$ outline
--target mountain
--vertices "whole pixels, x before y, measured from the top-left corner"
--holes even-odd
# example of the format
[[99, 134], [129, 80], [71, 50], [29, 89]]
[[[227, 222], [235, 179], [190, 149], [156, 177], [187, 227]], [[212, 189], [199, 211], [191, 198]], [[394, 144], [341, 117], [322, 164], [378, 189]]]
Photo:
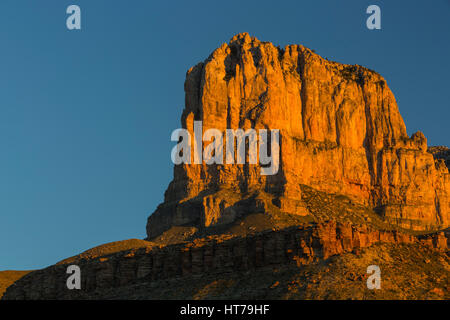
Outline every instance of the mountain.
[[291, 45], [281, 48], [242, 33], [233, 37], [230, 42], [215, 50], [207, 59], [188, 70], [185, 83], [186, 101], [180, 124], [194, 136], [194, 121], [202, 121], [203, 131], [214, 128], [224, 132], [228, 129], [280, 129], [280, 165], [276, 175], [261, 175], [261, 164], [181, 164], [174, 167], [174, 177], [165, 194], [165, 200], [148, 219], [147, 229], [148, 239], [152, 239], [175, 226], [189, 226], [202, 230], [230, 223], [250, 212], [270, 213], [277, 210], [298, 216], [312, 215], [302, 200], [302, 186], [306, 185], [318, 191], [342, 195], [377, 212], [385, 221], [403, 228], [421, 231], [441, 229], [449, 226], [449, 207], [450, 182], [448, 166], [436, 165], [432, 154], [427, 152], [427, 140], [421, 132], [408, 136], [394, 97], [385, 80], [377, 73], [361, 66], [347, 65], [329, 61], [300, 45]]
[[[185, 107], [181, 116], [181, 129], [171, 137], [178, 142], [172, 155], [175, 160], [173, 179], [165, 193], [164, 201], [148, 219], [146, 240], [133, 239], [104, 244], [48, 267], [24, 275], [7, 288], [3, 299], [374, 299], [449, 299], [450, 286], [449, 227], [449, 198], [450, 192], [449, 149], [445, 147], [428, 147], [424, 134], [418, 131], [409, 137], [394, 97], [385, 80], [377, 73], [361, 66], [341, 64], [324, 59], [311, 50], [300, 45], [290, 45], [280, 48], [242, 32], [214, 51], [207, 59], [188, 70], [185, 83]], [[82, 290], [67, 290], [67, 266], [77, 264], [82, 270]], [[369, 265], [380, 266], [383, 284], [380, 290], [368, 290], [366, 283]]]

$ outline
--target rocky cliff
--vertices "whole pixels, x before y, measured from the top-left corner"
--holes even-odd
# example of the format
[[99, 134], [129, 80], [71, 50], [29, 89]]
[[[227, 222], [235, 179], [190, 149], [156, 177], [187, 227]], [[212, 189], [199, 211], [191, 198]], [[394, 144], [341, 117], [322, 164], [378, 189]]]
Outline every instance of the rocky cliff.
[[[264, 175], [264, 165], [249, 163], [251, 156], [247, 150], [244, 164], [196, 164], [194, 154], [182, 154], [194, 162], [174, 165], [174, 177], [165, 194], [165, 200], [148, 219], [146, 240], [133, 239], [105, 244], [51, 266], [12, 278], [10, 274], [3, 274], [7, 289], [2, 299], [148, 299], [223, 298], [246, 299], [280, 298], [287, 299], [449, 299], [449, 198], [450, 192], [449, 149], [445, 147], [428, 147], [426, 137], [420, 132], [408, 136], [394, 97], [383, 78], [375, 72], [360, 66], [346, 65], [326, 60], [301, 45], [289, 45], [283, 49], [243, 34], [237, 35], [212, 53], [209, 58], [188, 71], [185, 83], [186, 99], [180, 125], [196, 138], [196, 124], [202, 121], [203, 131], [214, 129], [225, 136], [226, 129], [280, 130], [279, 161], [275, 175]], [[383, 290], [369, 291], [366, 286], [366, 267], [372, 264], [379, 265], [383, 271]], [[67, 290], [67, 266], [77, 264], [81, 270], [81, 290]], [[267, 147], [279, 144], [269, 139]], [[204, 142], [205, 151], [213, 143]]]
[[194, 121], [203, 121], [203, 130], [214, 128], [223, 132], [227, 129], [280, 129], [280, 163], [277, 175], [261, 175], [259, 164], [175, 164], [174, 177], [165, 194], [165, 200], [148, 219], [147, 229], [148, 239], [152, 239], [174, 226], [195, 226], [202, 229], [229, 223], [249, 212], [269, 212], [274, 204], [282, 212], [303, 216], [311, 214], [302, 201], [300, 185], [306, 185], [327, 193], [341, 194], [373, 209], [387, 222], [403, 228], [415, 230], [431, 230], [448, 227], [449, 223], [450, 177], [447, 165], [434, 161], [432, 154], [427, 152], [427, 140], [421, 132], [408, 136], [393, 94], [382, 77], [375, 72], [357, 65], [347, 65], [326, 60], [302, 45], [290, 45], [280, 48], [243, 33], [237, 35], [217, 49], [207, 59], [188, 70], [185, 83], [185, 105], [180, 124], [194, 135]]

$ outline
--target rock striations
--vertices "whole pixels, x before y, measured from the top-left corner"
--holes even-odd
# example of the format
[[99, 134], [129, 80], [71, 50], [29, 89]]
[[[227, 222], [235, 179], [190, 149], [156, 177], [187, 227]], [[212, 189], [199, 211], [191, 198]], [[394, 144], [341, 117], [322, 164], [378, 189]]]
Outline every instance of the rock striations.
[[280, 163], [278, 173], [272, 176], [260, 175], [260, 164], [219, 164], [215, 165], [197, 164], [174, 165], [174, 177], [165, 194], [165, 200], [148, 219], [147, 229], [148, 239], [152, 239], [174, 226], [188, 225], [204, 229], [232, 222], [247, 212], [268, 212], [273, 204], [282, 212], [303, 216], [310, 214], [302, 201], [300, 185], [306, 185], [323, 192], [341, 194], [373, 209], [387, 222], [406, 229], [424, 231], [449, 227], [450, 174], [444, 162], [435, 162], [431, 153], [427, 152], [427, 140], [421, 132], [408, 136], [394, 97], [385, 80], [377, 73], [361, 66], [341, 64], [324, 59], [303, 45], [288, 45], [283, 49], [243, 33], [235, 36], [212, 53], [208, 59], [188, 70], [185, 83], [185, 106], [181, 120], [182, 127], [193, 133], [194, 121], [203, 121], [203, 129], [216, 128], [223, 132], [227, 129], [280, 129]]
[[[375, 244], [414, 244], [416, 249], [427, 247], [436, 252], [446, 252], [448, 248], [447, 239], [443, 233], [437, 233], [424, 237], [417, 237], [393, 231], [384, 231], [372, 230], [364, 226], [358, 227], [330, 222], [309, 226], [292, 227], [277, 231], [269, 230], [246, 237], [233, 237], [217, 236], [197, 240], [187, 244], [183, 243], [166, 246], [138, 245], [136, 248], [98, 256], [92, 255], [93, 250], [44, 269], [35, 271], [18, 280], [6, 290], [3, 300], [40, 299], [90, 299], [131, 298], [134, 285], [142, 285], [148, 294], [155, 283], [158, 292], [163, 290], [161, 280], [174, 279], [178, 283], [190, 277], [203, 277], [214, 274], [219, 279], [227, 274], [236, 274], [292, 265], [299, 267], [314, 264], [334, 256], [349, 252], [356, 252]], [[81, 290], [68, 290], [66, 286], [67, 275], [66, 270], [70, 264], [77, 264], [82, 269]], [[128, 287], [125, 293], [117, 294]]]

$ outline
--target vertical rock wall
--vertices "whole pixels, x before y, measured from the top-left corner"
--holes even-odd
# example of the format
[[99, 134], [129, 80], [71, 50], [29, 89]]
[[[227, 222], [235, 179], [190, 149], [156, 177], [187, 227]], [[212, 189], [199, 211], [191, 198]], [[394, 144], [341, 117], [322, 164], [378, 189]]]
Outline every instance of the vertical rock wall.
[[260, 175], [260, 166], [249, 164], [242, 165], [230, 164], [217, 165], [195, 164], [175, 165], [174, 178], [165, 194], [165, 201], [148, 219], [147, 232], [150, 239], [174, 225], [191, 224], [204, 227], [233, 221], [235, 214], [234, 205], [249, 194], [263, 192], [270, 195], [281, 211], [297, 214], [307, 214], [301, 202], [300, 184], [305, 184], [322, 191], [347, 195], [357, 201], [375, 208], [389, 221], [406, 228], [425, 230], [449, 226], [450, 175], [447, 166], [436, 166], [432, 155], [427, 152], [427, 140], [421, 132], [408, 136], [393, 94], [382, 77], [375, 72], [360, 66], [347, 65], [329, 61], [300, 45], [290, 45], [282, 49], [243, 33], [235, 36], [213, 52], [207, 60], [193, 67], [187, 72], [185, 84], [185, 107], [181, 120], [182, 127], [188, 129], [193, 137], [194, 121], [203, 121], [203, 129], [216, 128], [223, 132], [227, 129], [280, 129], [280, 169], [275, 176]]

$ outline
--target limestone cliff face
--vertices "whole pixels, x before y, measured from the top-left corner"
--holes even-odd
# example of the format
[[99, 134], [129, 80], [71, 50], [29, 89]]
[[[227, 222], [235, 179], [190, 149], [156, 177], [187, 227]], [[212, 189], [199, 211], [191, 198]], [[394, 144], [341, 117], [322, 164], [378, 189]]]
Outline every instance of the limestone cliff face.
[[175, 225], [191, 225], [207, 227], [230, 222], [246, 212], [265, 212], [274, 204], [283, 212], [302, 215], [309, 214], [301, 201], [301, 185], [308, 185], [321, 191], [341, 194], [374, 208], [389, 221], [405, 228], [424, 230], [449, 226], [450, 175], [447, 166], [435, 164], [432, 154], [427, 152], [427, 140], [421, 132], [408, 136], [393, 94], [382, 77], [375, 72], [360, 66], [347, 65], [329, 61], [300, 45], [290, 45], [282, 49], [243, 33], [235, 36], [213, 52], [207, 60], [191, 68], [187, 73], [185, 84], [185, 106], [180, 123], [193, 134], [193, 121], [203, 121], [203, 132], [210, 127], [224, 131], [228, 129], [280, 129], [280, 168], [276, 175], [261, 176], [259, 165], [247, 164], [243, 165], [229, 164], [218, 165], [192, 164], [175, 165], [174, 178], [165, 194], [165, 200], [149, 218], [147, 228], [149, 239]]

